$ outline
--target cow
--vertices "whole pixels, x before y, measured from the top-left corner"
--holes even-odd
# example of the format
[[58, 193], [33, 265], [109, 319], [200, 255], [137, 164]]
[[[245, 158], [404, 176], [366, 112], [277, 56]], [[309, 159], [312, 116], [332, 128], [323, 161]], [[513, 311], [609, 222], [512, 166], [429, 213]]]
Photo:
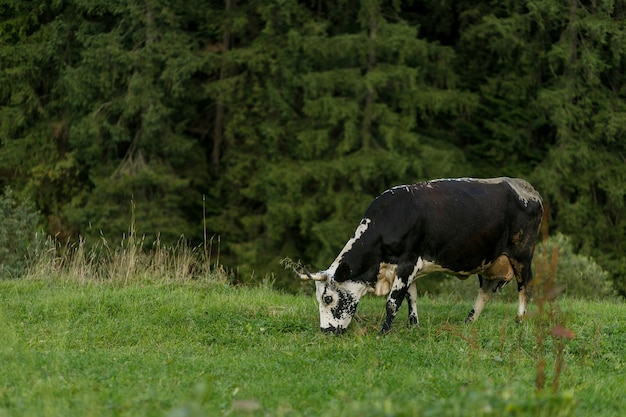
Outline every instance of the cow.
[[432, 272], [444, 272], [465, 279], [474, 274], [478, 274], [480, 289], [474, 305], [465, 322], [475, 322], [493, 293], [499, 290], [515, 277], [518, 290], [518, 318], [525, 316], [532, 277], [531, 263], [543, 213], [542, 197], [525, 179], [502, 177], [485, 179], [468, 178], [440, 179], [393, 187], [380, 194], [369, 206], [354, 233], [328, 269], [312, 273], [305, 268], [293, 269], [302, 280], [315, 280], [320, 317], [320, 327], [323, 332], [344, 333], [351, 321], [361, 297], [369, 291], [381, 295], [387, 295], [386, 314], [380, 333], [388, 333], [403, 301], [407, 299], [409, 324], [416, 326], [420, 324], [416, 304], [417, 296], [415, 280]]

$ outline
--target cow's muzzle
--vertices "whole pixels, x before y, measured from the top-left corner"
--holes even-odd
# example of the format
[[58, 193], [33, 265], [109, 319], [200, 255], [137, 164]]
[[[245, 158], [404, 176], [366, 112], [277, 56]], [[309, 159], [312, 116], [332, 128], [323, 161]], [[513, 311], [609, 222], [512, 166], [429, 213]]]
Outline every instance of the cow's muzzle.
[[321, 331], [324, 333], [331, 333], [336, 335], [340, 335], [345, 333], [346, 329], [342, 327], [338, 327], [331, 326], [324, 328], [325, 327], [320, 327]]

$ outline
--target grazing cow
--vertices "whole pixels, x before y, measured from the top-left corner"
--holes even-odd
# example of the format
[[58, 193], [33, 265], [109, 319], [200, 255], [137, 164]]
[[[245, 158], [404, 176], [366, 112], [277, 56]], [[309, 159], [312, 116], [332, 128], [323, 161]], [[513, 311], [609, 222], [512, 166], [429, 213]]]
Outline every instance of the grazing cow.
[[465, 321], [472, 322], [478, 318], [492, 294], [516, 277], [519, 298], [518, 317], [524, 316], [529, 297], [528, 286], [532, 278], [531, 263], [543, 211], [541, 196], [529, 183], [521, 179], [502, 177], [490, 179], [442, 179], [395, 187], [386, 191], [374, 200], [365, 213], [354, 234], [328, 269], [313, 274], [305, 269], [296, 272], [303, 280], [316, 280], [316, 296], [319, 306], [321, 331], [342, 334], [351, 321], [360, 299], [368, 290], [380, 295], [388, 295], [386, 305], [386, 317], [380, 333], [388, 332], [402, 302], [407, 298], [410, 324], [418, 326], [416, 279], [432, 272], [441, 271], [454, 274], [463, 279], [478, 273], [480, 288], [474, 307]]

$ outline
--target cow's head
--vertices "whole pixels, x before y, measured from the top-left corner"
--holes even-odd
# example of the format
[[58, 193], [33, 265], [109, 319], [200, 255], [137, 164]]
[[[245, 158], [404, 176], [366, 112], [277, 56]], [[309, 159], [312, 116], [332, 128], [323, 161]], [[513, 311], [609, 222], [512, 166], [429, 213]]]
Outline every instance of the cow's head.
[[323, 332], [331, 332], [336, 334], [340, 334], [344, 333], [350, 323], [355, 312], [360, 298], [368, 291], [368, 286], [362, 282], [350, 280], [351, 273], [350, 268], [346, 263], [340, 263], [334, 272], [330, 271], [323, 271], [313, 274], [304, 269], [304, 273], [298, 273], [301, 279], [308, 280], [314, 280], [316, 285], [316, 297], [318, 302], [320, 315], [320, 327]]

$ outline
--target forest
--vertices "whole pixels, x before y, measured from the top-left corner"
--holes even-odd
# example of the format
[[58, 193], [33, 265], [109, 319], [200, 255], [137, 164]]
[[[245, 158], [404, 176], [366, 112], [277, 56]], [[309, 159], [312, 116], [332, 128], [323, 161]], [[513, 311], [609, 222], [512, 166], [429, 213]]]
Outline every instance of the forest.
[[156, 241], [174, 245], [182, 239], [194, 246], [210, 239], [222, 262], [244, 281], [272, 274], [279, 285], [293, 278], [276, 263], [286, 255], [319, 269], [327, 267], [353, 232], [370, 201], [390, 186], [435, 178], [513, 176], [528, 179], [543, 196], [545, 208], [544, 233], [568, 235], [577, 252], [594, 258], [609, 274], [617, 292], [626, 294], [626, 0], [425, 0], [421, 1], [343, 0], [50, 0], [42, 1], [2, 0], [0, 7], [0, 187], [33, 204], [38, 213], [37, 227], [62, 242], [114, 240], [128, 233], [131, 220], [147, 248]]

